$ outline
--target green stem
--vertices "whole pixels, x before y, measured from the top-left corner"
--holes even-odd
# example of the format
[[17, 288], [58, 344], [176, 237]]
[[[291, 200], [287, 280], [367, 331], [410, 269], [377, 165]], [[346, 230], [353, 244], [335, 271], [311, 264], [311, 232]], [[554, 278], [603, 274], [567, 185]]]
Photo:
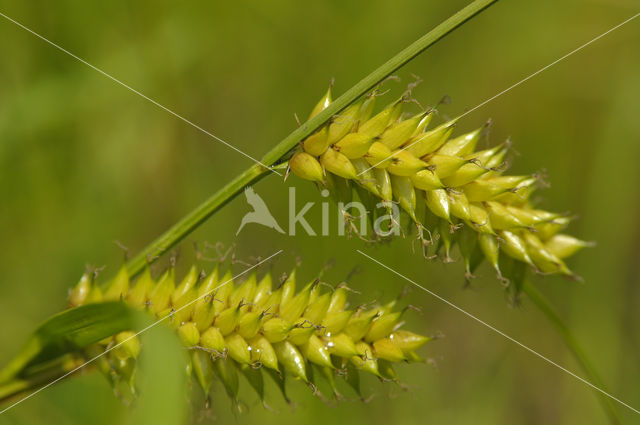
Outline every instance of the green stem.
[[[573, 355], [576, 360], [587, 376], [587, 380], [596, 387], [606, 392], [604, 384], [592, 362], [573, 334], [557, 312], [543, 294], [529, 282], [525, 281], [522, 290], [547, 318], [558, 332], [560, 336]], [[601, 392], [594, 389], [609, 419], [612, 424], [622, 424], [623, 422], [611, 398]]]
[[0, 384], [0, 402], [1, 404], [24, 394], [28, 394], [54, 381], [74, 369], [78, 365], [72, 362], [65, 362], [66, 356], [64, 358], [51, 364], [47, 367], [25, 378], [15, 378], [7, 382]]
[[[262, 158], [261, 163], [271, 165], [275, 164], [299, 142], [314, 132], [331, 118], [370, 90], [409, 61], [464, 23], [497, 1], [498, 0], [476, 0], [446, 20], [397, 54], [348, 90], [320, 113], [300, 126], [275, 146]], [[248, 168], [151, 243], [127, 264], [129, 272], [134, 275], [143, 270], [146, 264], [153, 261], [183, 239], [216, 212], [241, 192], [246, 186], [256, 182], [269, 173], [268, 169], [256, 163]]]
[[256, 163], [228, 183], [221, 189], [180, 220], [150, 244], [126, 264], [132, 277], [142, 271], [146, 265], [151, 263], [168, 250], [183, 239], [216, 212], [238, 195], [245, 187], [258, 181], [271, 172], [266, 168]]

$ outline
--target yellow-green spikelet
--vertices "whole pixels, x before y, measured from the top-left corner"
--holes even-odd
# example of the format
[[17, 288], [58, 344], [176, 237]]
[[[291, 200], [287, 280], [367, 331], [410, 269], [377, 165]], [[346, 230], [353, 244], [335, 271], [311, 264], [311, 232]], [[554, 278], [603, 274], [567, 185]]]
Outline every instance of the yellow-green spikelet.
[[[331, 192], [335, 186], [342, 189], [334, 194], [339, 198], [346, 184], [353, 181], [356, 193], [362, 194], [362, 189], [387, 202], [390, 195], [417, 225], [440, 235], [437, 249], [442, 249], [447, 260], [453, 243], [467, 244], [461, 250], [470, 276], [474, 256], [487, 259], [501, 277], [500, 252], [541, 272], [574, 275], [562, 260], [589, 243], [558, 233], [571, 221], [567, 216], [536, 209], [529, 200], [537, 185], [537, 176], [503, 176], [503, 166], [509, 143], [478, 151], [476, 147], [484, 128], [451, 138], [457, 118], [431, 128], [427, 127], [436, 111], [430, 110], [402, 119], [401, 112], [405, 99], [401, 98], [372, 116], [373, 103], [376, 97], [375, 92], [345, 110], [308, 139], [324, 141], [305, 153], [305, 162], [295, 161], [289, 165], [293, 173], [309, 180], [321, 180], [318, 169], [324, 168], [325, 181]], [[317, 113], [330, 104], [326, 94], [313, 111]], [[464, 243], [458, 231], [462, 226], [471, 229]], [[302, 151], [306, 150], [309, 143], [302, 143]], [[313, 167], [307, 164], [316, 158]], [[340, 135], [331, 139], [328, 134]]]
[[[147, 311], [174, 327], [182, 344], [190, 350], [189, 370], [208, 395], [214, 375], [222, 381], [230, 396], [235, 399], [237, 395], [237, 373], [245, 374], [262, 399], [262, 376], [255, 371], [263, 371], [278, 380], [288, 376], [313, 384], [319, 374], [328, 377], [335, 394], [339, 396], [332, 377], [363, 370], [384, 379], [396, 379], [390, 363], [421, 360], [415, 351], [430, 338], [400, 329], [402, 312], [390, 311], [395, 302], [382, 306], [353, 310], [347, 309], [347, 289], [344, 285], [331, 290], [315, 281], [307, 284], [296, 293], [296, 274], [295, 270], [276, 288], [269, 273], [259, 279], [253, 274], [240, 284], [236, 285], [229, 270], [222, 276], [217, 266], [207, 277], [201, 277], [195, 265], [177, 285], [172, 268], [155, 280], [147, 269], [132, 285], [124, 265], [104, 292], [90, 279], [83, 277], [69, 295], [69, 306], [74, 307], [88, 303], [120, 299], [134, 307]], [[122, 344], [102, 357], [101, 369], [112, 383], [120, 379], [133, 386], [132, 367], [141, 349], [139, 339], [131, 332], [123, 332], [89, 348], [92, 355], [118, 342]]]

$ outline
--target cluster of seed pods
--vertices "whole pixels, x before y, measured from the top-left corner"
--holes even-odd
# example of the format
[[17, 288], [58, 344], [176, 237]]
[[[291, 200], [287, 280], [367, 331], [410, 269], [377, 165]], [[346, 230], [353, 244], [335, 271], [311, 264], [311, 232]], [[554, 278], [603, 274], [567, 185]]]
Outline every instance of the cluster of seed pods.
[[[253, 273], [242, 283], [236, 286], [230, 270], [221, 275], [218, 266], [207, 276], [194, 265], [180, 282], [176, 285], [173, 267], [154, 280], [148, 269], [132, 285], [127, 270], [124, 266], [107, 288], [102, 291], [87, 273], [70, 293], [68, 306], [73, 307], [94, 302], [122, 300], [134, 307], [145, 310], [174, 327], [184, 347], [189, 349], [190, 360], [188, 369], [208, 395], [215, 376], [220, 380], [234, 401], [238, 396], [238, 375], [244, 375], [264, 402], [263, 374], [268, 374], [280, 384], [284, 395], [284, 380], [286, 376], [301, 380], [316, 388], [315, 381], [320, 375], [328, 382], [336, 396], [340, 394], [334, 378], [341, 375], [359, 393], [359, 371], [366, 372], [385, 380], [396, 380], [392, 363], [421, 361], [416, 352], [430, 338], [401, 329], [403, 310], [394, 311], [398, 300], [386, 304], [349, 309], [347, 299], [349, 289], [343, 284], [333, 288], [317, 279], [305, 285], [297, 293], [295, 269], [276, 289], [270, 272], [259, 278]], [[89, 348], [87, 355], [96, 355], [115, 344], [126, 341], [100, 358], [98, 366], [114, 384], [121, 380], [134, 389], [135, 362], [140, 351], [140, 340], [131, 332], [123, 332]]]
[[[401, 112], [408, 99], [402, 97], [373, 116], [374, 104], [377, 96], [375, 92], [348, 107], [301, 143], [301, 148], [290, 158], [289, 165], [291, 172], [302, 178], [317, 182], [348, 203], [354, 191], [365, 205], [376, 206], [369, 199], [397, 203], [419, 229], [419, 236], [424, 229], [439, 236], [435, 252], [444, 251], [444, 259], [449, 259], [452, 246], [458, 244], [469, 274], [479, 259], [486, 258], [502, 278], [500, 252], [543, 273], [573, 275], [563, 260], [590, 244], [560, 232], [571, 222], [568, 216], [535, 208], [530, 199], [540, 180], [536, 175], [504, 175], [504, 160], [509, 148], [508, 142], [483, 150], [475, 150], [484, 128], [451, 138], [457, 118], [429, 129], [429, 124], [436, 113], [432, 108], [405, 118]], [[331, 103], [330, 89], [311, 112], [312, 118]], [[423, 239], [424, 245], [430, 245], [435, 238]]]

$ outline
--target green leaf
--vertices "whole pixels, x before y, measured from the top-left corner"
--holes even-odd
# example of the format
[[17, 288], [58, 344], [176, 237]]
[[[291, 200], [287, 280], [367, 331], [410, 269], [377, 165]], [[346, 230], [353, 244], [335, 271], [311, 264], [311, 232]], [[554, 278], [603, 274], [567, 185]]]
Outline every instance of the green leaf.
[[108, 302], [104, 303], [92, 304], [67, 310], [53, 316], [38, 327], [30, 337], [22, 349], [0, 373], [0, 383], [4, 383], [18, 376], [25, 374], [25, 370], [56, 359], [65, 354], [79, 351], [91, 344], [122, 331], [133, 329], [136, 321], [140, 319], [141, 313], [135, 311], [121, 302]]
[[[7, 398], [45, 385], [73, 370], [63, 364], [67, 354], [81, 352], [94, 343], [125, 330], [145, 329], [144, 346], [140, 360], [141, 366], [131, 365], [140, 370], [140, 374], [136, 373], [136, 384], [140, 390], [136, 405], [127, 419], [119, 422], [139, 425], [156, 424], [178, 425], [184, 422], [186, 404], [183, 396], [186, 392], [186, 376], [184, 369], [187, 362], [176, 335], [169, 327], [160, 325], [151, 328], [152, 318], [120, 302], [107, 302], [87, 305], [64, 311], [51, 317], [36, 329], [20, 352], [0, 373], [0, 398]], [[93, 353], [93, 358], [101, 353]]]

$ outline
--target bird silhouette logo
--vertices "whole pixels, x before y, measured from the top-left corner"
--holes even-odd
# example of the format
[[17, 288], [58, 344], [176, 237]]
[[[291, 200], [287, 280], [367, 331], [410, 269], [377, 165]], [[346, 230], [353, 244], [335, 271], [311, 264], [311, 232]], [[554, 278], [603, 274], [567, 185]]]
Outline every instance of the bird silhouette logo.
[[239, 233], [246, 224], [255, 223], [274, 229], [280, 233], [286, 233], [279, 225], [269, 210], [263, 199], [254, 191], [252, 187], [247, 187], [244, 192], [248, 204], [253, 207], [253, 211], [246, 213], [242, 219], [239, 227], [236, 233], [237, 236]]

